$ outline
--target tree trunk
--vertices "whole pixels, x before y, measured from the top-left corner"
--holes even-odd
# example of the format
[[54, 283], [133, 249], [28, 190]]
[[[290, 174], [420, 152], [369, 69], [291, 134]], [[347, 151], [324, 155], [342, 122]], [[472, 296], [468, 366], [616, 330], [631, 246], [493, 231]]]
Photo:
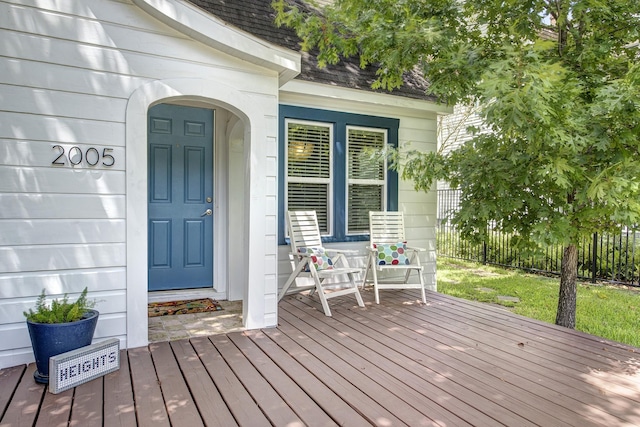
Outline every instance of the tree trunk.
[[577, 283], [577, 247], [571, 243], [564, 250], [561, 266], [561, 275], [556, 324], [568, 328], [575, 329], [576, 317]]

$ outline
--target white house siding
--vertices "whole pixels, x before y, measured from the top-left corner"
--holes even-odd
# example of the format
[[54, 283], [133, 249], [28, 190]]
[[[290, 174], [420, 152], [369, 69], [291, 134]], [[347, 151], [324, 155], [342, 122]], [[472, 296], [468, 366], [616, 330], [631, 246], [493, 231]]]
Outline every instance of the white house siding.
[[[437, 115], [449, 112], [448, 108], [431, 102], [414, 100], [391, 95], [328, 87], [322, 85], [295, 80], [284, 85], [280, 93], [280, 102], [283, 104], [399, 119], [399, 144], [402, 149], [429, 151], [435, 151], [437, 144]], [[437, 195], [435, 190], [428, 192], [416, 192], [411, 182], [399, 180], [398, 206], [405, 216], [405, 230], [412, 246], [426, 249], [421, 255], [421, 261], [424, 266], [424, 279], [429, 289], [436, 290], [436, 247], [435, 234], [437, 203]], [[359, 255], [350, 259], [353, 265], [363, 266], [366, 260], [366, 242], [351, 242], [326, 245], [332, 247], [359, 251]], [[279, 246], [279, 287], [281, 288], [292, 270], [289, 258], [290, 248], [286, 246]]]
[[[267, 267], [276, 257], [277, 103], [278, 79], [284, 74], [274, 67], [257, 66], [201, 43], [152, 17], [132, 2], [101, 0], [64, 0], [53, 2], [28, 0], [0, 2], [0, 205], [0, 368], [34, 360], [22, 312], [32, 305], [43, 288], [53, 297], [68, 293], [74, 298], [86, 285], [101, 314], [95, 338], [119, 337], [124, 347], [146, 345], [146, 107], [165, 98], [209, 106], [222, 105], [242, 120], [245, 130], [243, 166], [246, 178], [244, 232], [248, 238], [241, 257], [252, 256], [244, 283], [245, 304], [251, 311], [245, 318], [249, 328], [276, 325], [276, 269]], [[115, 161], [113, 167], [78, 165], [53, 166], [58, 144], [67, 152], [77, 146], [84, 154], [93, 147], [101, 154], [106, 147]], [[174, 0], [166, 0], [161, 6], [168, 6], [186, 20], [202, 24], [207, 18], [195, 8]], [[138, 232], [142, 241], [131, 241]]]
[[[438, 145], [439, 149], [442, 153], [447, 154], [460, 147], [466, 142], [472, 139], [474, 135], [468, 130], [471, 126], [486, 132], [486, 128], [482, 128], [482, 120], [478, 112], [478, 107], [474, 105], [466, 105], [458, 104], [453, 109], [453, 113], [449, 115], [439, 117], [439, 126]], [[439, 223], [447, 221], [451, 210], [457, 208], [459, 201], [459, 194], [442, 191], [438, 203], [438, 213], [437, 218]], [[449, 190], [450, 186], [448, 182], [444, 181], [437, 181], [437, 190]]]
[[[455, 105], [452, 114], [440, 116], [439, 118], [440, 126], [438, 142], [439, 148], [445, 155], [458, 148], [473, 137], [472, 133], [467, 130], [470, 127], [482, 128], [482, 120], [477, 111], [477, 107], [469, 105]], [[438, 189], [448, 188], [447, 182], [438, 182]]]

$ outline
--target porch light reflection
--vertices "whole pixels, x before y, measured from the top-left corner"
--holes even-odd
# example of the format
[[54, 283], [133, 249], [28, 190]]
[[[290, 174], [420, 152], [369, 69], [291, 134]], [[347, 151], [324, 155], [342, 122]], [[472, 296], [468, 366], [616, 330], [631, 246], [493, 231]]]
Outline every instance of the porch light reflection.
[[314, 145], [312, 142], [298, 141], [290, 141], [288, 146], [289, 156], [290, 159], [298, 161], [305, 161], [310, 157], [314, 150]]

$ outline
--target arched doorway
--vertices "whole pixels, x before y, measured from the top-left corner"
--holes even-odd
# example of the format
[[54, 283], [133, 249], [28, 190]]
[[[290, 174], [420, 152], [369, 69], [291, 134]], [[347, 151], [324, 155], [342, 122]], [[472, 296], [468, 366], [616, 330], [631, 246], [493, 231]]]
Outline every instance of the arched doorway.
[[[262, 308], [260, 299], [264, 294], [260, 281], [254, 281], [256, 288], [251, 290], [248, 285], [250, 273], [260, 274], [260, 264], [248, 273], [246, 262], [243, 268], [231, 268], [234, 264], [230, 262], [229, 249], [237, 250], [236, 259], [250, 251], [251, 241], [246, 231], [252, 221], [265, 218], [253, 218], [250, 205], [251, 193], [250, 180], [245, 178], [248, 163], [251, 156], [252, 138], [262, 136], [259, 127], [253, 128], [253, 124], [264, 119], [264, 114], [256, 109], [251, 100], [238, 91], [215, 82], [192, 79], [175, 79], [177, 80], [151, 82], [135, 91], [128, 103], [126, 124], [127, 190], [127, 347], [135, 347], [148, 344], [147, 329], [148, 322], [146, 306], [148, 299], [148, 224], [149, 164], [147, 123], [149, 108], [159, 104], [173, 104], [215, 110], [214, 141], [214, 159], [213, 192], [217, 198], [212, 201], [212, 209], [219, 217], [213, 230], [213, 246], [222, 249], [213, 258], [214, 271], [213, 276], [214, 290], [226, 297], [241, 298], [243, 302], [243, 316], [245, 324], [260, 321], [261, 310], [252, 315], [252, 299], [255, 307]], [[234, 154], [230, 156], [230, 141], [233, 137], [233, 145]], [[230, 221], [230, 208], [234, 210], [234, 220]], [[230, 173], [237, 176], [231, 185]], [[233, 190], [239, 185], [240, 191]]]

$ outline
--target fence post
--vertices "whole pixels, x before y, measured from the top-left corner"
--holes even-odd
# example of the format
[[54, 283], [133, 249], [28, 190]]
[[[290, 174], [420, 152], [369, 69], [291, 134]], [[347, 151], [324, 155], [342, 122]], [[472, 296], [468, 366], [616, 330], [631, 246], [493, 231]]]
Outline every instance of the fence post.
[[483, 258], [482, 263], [486, 265], [487, 263], [487, 245], [486, 241], [483, 241]]
[[597, 239], [598, 233], [594, 233], [593, 235], [592, 254], [592, 277], [591, 279], [592, 283], [596, 283], [597, 266], [596, 268], [597, 258]]

